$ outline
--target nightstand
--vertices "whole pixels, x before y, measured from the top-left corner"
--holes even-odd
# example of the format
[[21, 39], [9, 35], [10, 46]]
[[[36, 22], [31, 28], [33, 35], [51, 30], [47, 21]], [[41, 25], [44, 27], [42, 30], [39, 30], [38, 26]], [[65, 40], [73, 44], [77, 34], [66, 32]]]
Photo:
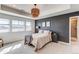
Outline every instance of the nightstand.
[[32, 35], [27, 35], [26, 34], [24, 43], [26, 46], [26, 44], [30, 45], [32, 40]]
[[58, 34], [56, 32], [52, 32], [51, 34], [52, 38], [52, 41], [58, 43]]

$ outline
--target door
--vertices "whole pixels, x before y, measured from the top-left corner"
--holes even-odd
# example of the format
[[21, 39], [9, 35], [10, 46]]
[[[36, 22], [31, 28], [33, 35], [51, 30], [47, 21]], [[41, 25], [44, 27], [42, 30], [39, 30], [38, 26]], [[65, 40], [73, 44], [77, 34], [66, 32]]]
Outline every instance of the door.
[[71, 39], [72, 41], [76, 41], [77, 39], [77, 17], [71, 17]]

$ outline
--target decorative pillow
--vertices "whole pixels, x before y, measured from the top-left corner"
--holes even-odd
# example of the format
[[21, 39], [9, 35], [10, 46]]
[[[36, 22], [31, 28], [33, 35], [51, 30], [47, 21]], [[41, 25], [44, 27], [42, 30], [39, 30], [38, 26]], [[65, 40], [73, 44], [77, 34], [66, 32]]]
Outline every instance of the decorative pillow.
[[47, 30], [44, 30], [44, 33], [49, 33], [51, 31]]
[[43, 30], [39, 30], [39, 33], [43, 33]]
[[44, 33], [48, 35], [49, 33], [50, 35], [50, 31], [48, 30], [44, 30]]

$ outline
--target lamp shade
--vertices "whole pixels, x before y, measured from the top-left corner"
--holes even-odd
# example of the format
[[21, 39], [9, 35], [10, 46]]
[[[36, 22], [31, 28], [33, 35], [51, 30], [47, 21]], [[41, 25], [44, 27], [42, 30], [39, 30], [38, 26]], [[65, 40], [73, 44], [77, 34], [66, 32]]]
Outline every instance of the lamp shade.
[[[37, 8], [35, 7], [31, 9], [32, 18], [33, 17], [38, 17], [40, 13], [40, 10]], [[36, 6], [36, 5], [35, 4], [35, 6]]]

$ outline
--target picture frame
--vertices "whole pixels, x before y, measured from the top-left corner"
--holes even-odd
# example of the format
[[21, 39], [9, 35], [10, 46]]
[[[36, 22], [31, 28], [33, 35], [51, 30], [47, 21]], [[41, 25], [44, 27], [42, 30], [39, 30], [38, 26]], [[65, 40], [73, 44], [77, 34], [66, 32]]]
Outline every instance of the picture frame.
[[50, 21], [47, 21], [46, 24], [47, 27], [50, 27]]
[[42, 22], [42, 27], [45, 27], [45, 22]]

